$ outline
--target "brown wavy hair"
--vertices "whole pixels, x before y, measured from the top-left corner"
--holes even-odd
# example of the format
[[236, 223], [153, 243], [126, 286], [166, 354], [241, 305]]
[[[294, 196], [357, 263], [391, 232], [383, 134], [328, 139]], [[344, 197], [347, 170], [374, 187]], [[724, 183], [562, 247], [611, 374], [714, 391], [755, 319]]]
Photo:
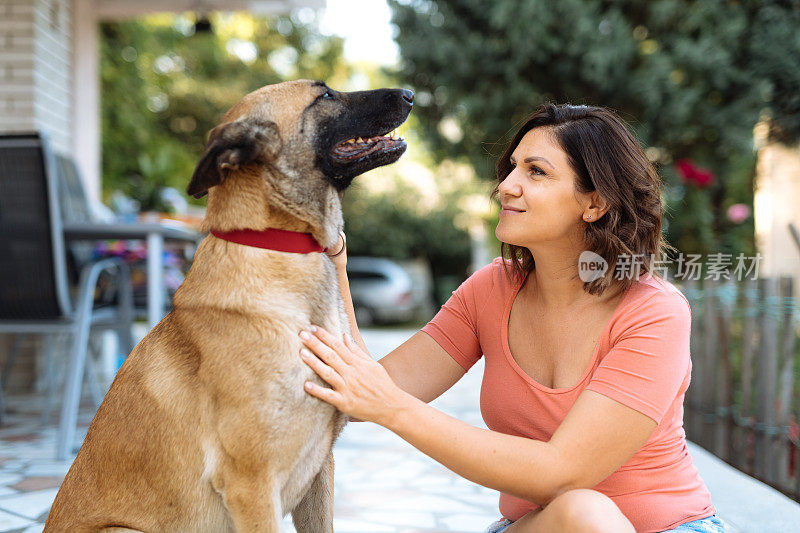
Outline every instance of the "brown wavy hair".
[[[604, 258], [610, 266], [604, 276], [590, 282], [584, 282], [584, 290], [593, 295], [599, 295], [612, 285], [619, 256], [625, 254], [632, 256], [642, 254], [640, 264], [632, 277], [646, 272], [659, 276], [653, 269], [653, 260], [661, 259], [665, 253], [678, 251], [664, 240], [661, 229], [663, 210], [660, 176], [623, 120], [609, 109], [591, 106], [547, 103], [536, 110], [523, 124], [498, 160], [496, 166], [497, 181], [491, 196], [494, 200], [499, 192], [499, 184], [512, 172], [510, 157], [526, 133], [535, 128], [547, 128], [566, 155], [574, 173], [576, 190], [582, 193], [598, 192], [610, 208], [598, 220], [585, 224], [584, 236], [586, 247]], [[536, 267], [530, 249], [502, 242], [502, 252], [506, 274], [519, 281]], [[631, 276], [622, 276], [620, 281], [623, 291], [633, 283]]]

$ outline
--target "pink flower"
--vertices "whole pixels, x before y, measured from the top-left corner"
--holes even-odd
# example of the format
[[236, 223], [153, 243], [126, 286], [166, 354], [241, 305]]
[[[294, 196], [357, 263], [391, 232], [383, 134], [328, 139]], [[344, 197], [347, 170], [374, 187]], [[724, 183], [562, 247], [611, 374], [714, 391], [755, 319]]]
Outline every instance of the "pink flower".
[[747, 204], [738, 203], [730, 206], [727, 210], [727, 216], [730, 221], [736, 224], [740, 223], [747, 219], [751, 215], [751, 210]]
[[714, 183], [715, 177], [713, 173], [709, 170], [696, 166], [692, 160], [688, 159], [681, 159], [675, 162], [675, 169], [682, 181], [692, 184], [699, 188], [706, 188]]
[[694, 166], [690, 159], [681, 159], [676, 161], [675, 166], [677, 172], [682, 179], [686, 180], [688, 176], [692, 175], [694, 170]]

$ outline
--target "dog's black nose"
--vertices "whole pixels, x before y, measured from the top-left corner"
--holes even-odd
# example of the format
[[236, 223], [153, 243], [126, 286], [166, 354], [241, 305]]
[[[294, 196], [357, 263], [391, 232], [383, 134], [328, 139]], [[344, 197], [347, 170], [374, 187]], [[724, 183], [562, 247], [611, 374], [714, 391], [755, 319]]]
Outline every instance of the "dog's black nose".
[[403, 99], [410, 104], [413, 104], [413, 97], [414, 93], [410, 90], [406, 89], [402, 89], [402, 91]]

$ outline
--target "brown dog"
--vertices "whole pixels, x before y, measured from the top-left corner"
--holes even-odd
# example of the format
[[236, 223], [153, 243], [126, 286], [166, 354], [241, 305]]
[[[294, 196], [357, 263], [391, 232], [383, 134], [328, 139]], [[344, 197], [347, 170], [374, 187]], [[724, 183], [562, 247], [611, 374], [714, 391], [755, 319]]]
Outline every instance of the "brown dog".
[[[85, 440], [56, 497], [45, 527], [45, 532], [124, 531], [167, 532], [280, 531], [282, 516], [291, 511], [298, 532], [332, 532], [333, 486], [332, 444], [346, 421], [343, 413], [303, 392], [303, 383], [310, 378], [322, 383], [299, 358], [299, 331], [314, 323], [340, 335], [349, 329], [332, 262], [324, 253], [290, 253], [237, 244], [209, 234], [198, 247], [192, 267], [174, 299], [174, 309], [138, 344], [121, 368], [90, 427]], [[334, 92], [323, 83], [302, 80], [264, 87], [241, 99], [210, 134], [208, 145], [187, 190], [198, 198], [209, 192], [204, 228], [218, 232], [272, 228], [309, 233], [323, 246], [334, 247], [343, 224], [340, 201], [344, 190], [356, 175], [400, 158], [406, 143], [385, 134], [404, 122], [411, 108], [411, 91], [382, 89], [349, 93]]]

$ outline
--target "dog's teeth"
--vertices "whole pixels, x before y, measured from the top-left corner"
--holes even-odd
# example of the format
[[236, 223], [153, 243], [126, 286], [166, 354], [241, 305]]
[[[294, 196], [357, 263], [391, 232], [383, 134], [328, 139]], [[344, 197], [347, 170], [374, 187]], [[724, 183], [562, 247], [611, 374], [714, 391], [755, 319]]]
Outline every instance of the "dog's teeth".
[[357, 143], [364, 143], [365, 141], [360, 137], [359, 136], [356, 140]]

